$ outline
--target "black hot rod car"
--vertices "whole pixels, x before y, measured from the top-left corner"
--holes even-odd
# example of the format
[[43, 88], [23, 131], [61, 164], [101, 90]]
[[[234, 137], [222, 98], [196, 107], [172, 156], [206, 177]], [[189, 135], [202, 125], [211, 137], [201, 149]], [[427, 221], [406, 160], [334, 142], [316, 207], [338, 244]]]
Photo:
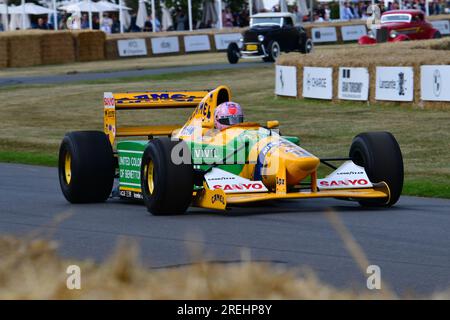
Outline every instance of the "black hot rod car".
[[295, 24], [296, 20], [295, 15], [285, 12], [272, 12], [268, 13], [261, 13], [251, 16], [250, 28], [244, 32], [239, 44], [233, 42], [229, 44], [227, 51], [228, 61], [232, 64], [237, 63], [240, 58], [261, 58], [267, 62], [272, 62], [276, 60], [282, 52], [298, 51], [302, 53], [309, 53], [313, 48], [312, 40], [308, 38], [304, 28]]

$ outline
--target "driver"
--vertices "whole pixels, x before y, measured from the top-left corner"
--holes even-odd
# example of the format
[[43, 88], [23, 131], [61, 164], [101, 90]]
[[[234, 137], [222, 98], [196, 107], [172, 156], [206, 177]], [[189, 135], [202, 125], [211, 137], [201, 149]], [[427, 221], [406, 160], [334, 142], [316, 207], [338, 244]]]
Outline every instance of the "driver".
[[232, 125], [242, 123], [244, 119], [244, 117], [241, 106], [239, 104], [229, 101], [231, 102], [225, 102], [219, 105], [215, 108], [214, 117], [214, 125], [216, 129], [222, 130], [227, 128]]

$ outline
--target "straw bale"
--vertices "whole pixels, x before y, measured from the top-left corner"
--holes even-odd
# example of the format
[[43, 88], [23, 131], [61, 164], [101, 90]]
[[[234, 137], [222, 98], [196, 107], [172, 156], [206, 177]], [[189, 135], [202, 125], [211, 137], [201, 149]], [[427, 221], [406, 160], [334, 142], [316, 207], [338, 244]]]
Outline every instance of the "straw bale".
[[105, 43], [106, 37], [104, 32], [95, 30], [90, 30], [88, 31], [72, 31], [71, 33], [75, 41], [76, 61], [88, 61], [105, 60]]
[[6, 68], [8, 65], [8, 42], [6, 38], [1, 37], [0, 40], [0, 68]]
[[450, 55], [449, 55], [450, 43], [450, 39], [440, 39], [422, 43], [411, 42], [398, 44], [396, 43], [390, 43], [371, 46], [366, 46], [347, 48], [347, 47], [318, 52], [318, 51], [308, 55], [301, 55], [294, 53], [281, 56], [277, 64], [281, 65], [296, 66], [298, 79], [298, 97], [302, 97], [303, 66], [318, 67], [333, 67], [333, 98], [337, 99], [338, 67], [364, 67], [368, 68], [370, 77], [370, 84], [369, 100], [371, 103], [375, 102], [375, 90], [376, 66], [410, 66], [414, 68], [414, 85], [415, 89], [414, 98], [414, 104], [422, 107], [431, 105], [440, 108], [450, 108], [449, 103], [425, 103], [420, 100], [420, 65], [450, 65]]
[[48, 64], [69, 63], [75, 61], [75, 57], [74, 42], [71, 35], [70, 31], [59, 31], [57, 32], [53, 31], [41, 36], [41, 44], [42, 64]]

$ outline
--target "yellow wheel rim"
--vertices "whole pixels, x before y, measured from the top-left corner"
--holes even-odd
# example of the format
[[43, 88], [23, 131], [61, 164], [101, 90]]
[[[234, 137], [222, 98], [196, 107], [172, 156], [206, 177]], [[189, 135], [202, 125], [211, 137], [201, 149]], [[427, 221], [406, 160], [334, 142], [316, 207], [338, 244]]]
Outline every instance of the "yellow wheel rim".
[[154, 174], [153, 173], [154, 169], [154, 165], [152, 160], [150, 160], [147, 166], [147, 183], [149, 192], [152, 194], [154, 190], [154, 182], [153, 178]]
[[65, 167], [64, 165], [65, 171], [65, 180], [67, 184], [70, 184], [71, 178], [71, 156], [69, 152], [68, 151], [65, 155]]

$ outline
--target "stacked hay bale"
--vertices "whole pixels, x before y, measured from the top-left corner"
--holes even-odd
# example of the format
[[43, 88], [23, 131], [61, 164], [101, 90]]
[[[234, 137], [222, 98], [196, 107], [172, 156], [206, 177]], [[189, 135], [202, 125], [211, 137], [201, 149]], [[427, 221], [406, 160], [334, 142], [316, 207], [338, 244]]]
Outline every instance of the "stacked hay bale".
[[75, 56], [77, 61], [88, 61], [105, 60], [105, 43], [106, 37], [104, 32], [95, 30], [90, 30], [88, 31], [72, 31], [71, 34], [74, 40], [75, 44]]
[[49, 32], [41, 35], [41, 48], [42, 64], [50, 64], [69, 63], [75, 61], [75, 55], [74, 42], [71, 33], [68, 31], [61, 31], [57, 32]]
[[26, 32], [17, 31], [13, 32], [8, 32], [3, 35], [2, 38], [6, 39], [7, 44], [8, 60], [8, 67], [25, 67], [34, 66], [42, 64], [41, 53], [41, 41], [40, 36], [41, 32]]
[[413, 103], [419, 106], [449, 107], [449, 103], [425, 103], [420, 100], [420, 65], [450, 65], [450, 56], [448, 50], [450, 47], [450, 39], [435, 40], [416, 42], [394, 43], [388, 43], [371, 46], [364, 46], [347, 48], [347, 47], [318, 52], [309, 55], [289, 54], [280, 57], [278, 64], [288, 66], [297, 66], [297, 75], [298, 97], [302, 99], [303, 83], [303, 67], [333, 67], [333, 100], [337, 102], [338, 76], [339, 67], [364, 67], [368, 68], [369, 74], [369, 100], [371, 103], [375, 102], [376, 74], [376, 66], [406, 66], [413, 67], [414, 71], [414, 99]]
[[0, 68], [6, 68], [8, 65], [8, 42], [6, 37], [1, 37], [0, 35]]

